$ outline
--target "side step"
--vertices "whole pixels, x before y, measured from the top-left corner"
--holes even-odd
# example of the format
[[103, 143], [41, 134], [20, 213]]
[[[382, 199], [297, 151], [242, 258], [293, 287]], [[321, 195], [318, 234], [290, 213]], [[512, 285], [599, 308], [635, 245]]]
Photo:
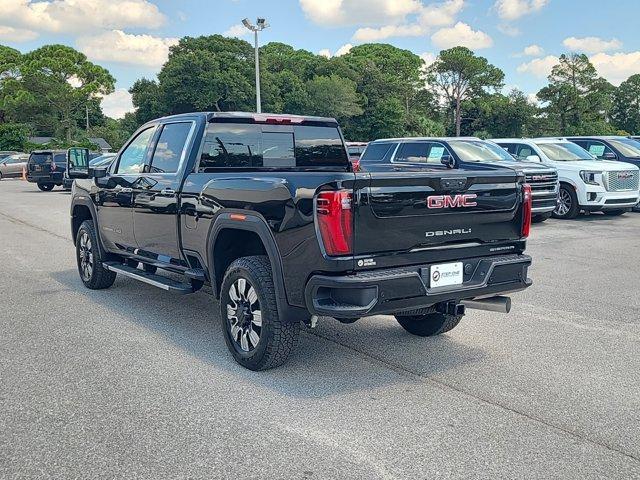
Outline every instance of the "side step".
[[161, 275], [147, 273], [142, 270], [135, 268], [116, 262], [104, 262], [103, 265], [107, 270], [123, 275], [168, 291], [180, 294], [189, 294], [195, 292], [190, 284], [182, 283]]

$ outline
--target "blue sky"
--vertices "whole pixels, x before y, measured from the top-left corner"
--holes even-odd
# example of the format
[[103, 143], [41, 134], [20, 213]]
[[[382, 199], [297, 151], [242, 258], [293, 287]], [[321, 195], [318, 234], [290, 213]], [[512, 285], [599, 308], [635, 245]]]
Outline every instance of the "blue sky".
[[621, 0], [605, 4], [592, 0], [444, 0], [437, 2], [425, 0], [52, 0], [0, 0], [0, 42], [25, 52], [47, 43], [64, 43], [80, 49], [92, 60], [108, 68], [117, 79], [117, 92], [104, 102], [105, 111], [116, 117], [131, 107], [126, 90], [138, 77], [153, 78], [166, 58], [168, 47], [180, 37], [221, 33], [243, 35], [245, 31], [238, 27], [242, 18], [266, 17], [271, 25], [262, 35], [262, 42], [279, 41], [317, 53], [334, 54], [348, 50], [349, 46], [374, 41], [386, 42], [412, 51], [429, 61], [442, 49], [458, 44], [465, 44], [504, 70], [508, 87], [517, 87], [529, 94], [537, 92], [545, 83], [548, 72], [560, 53], [571, 51], [587, 53], [602, 75], [615, 84], [640, 71], [640, 34], [638, 28], [640, 4], [637, 0]]

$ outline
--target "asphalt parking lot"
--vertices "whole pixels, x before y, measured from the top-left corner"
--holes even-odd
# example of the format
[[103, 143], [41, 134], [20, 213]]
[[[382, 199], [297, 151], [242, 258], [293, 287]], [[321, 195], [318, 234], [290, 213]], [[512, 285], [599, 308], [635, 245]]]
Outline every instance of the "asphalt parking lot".
[[322, 318], [316, 330], [303, 332], [297, 352], [283, 368], [260, 373], [243, 370], [227, 354], [211, 296], [203, 293], [180, 298], [121, 277], [110, 290], [95, 292], [84, 289], [77, 273], [68, 217], [69, 195], [58, 188], [49, 194], [24, 181], [0, 181], [0, 477], [7, 478], [530, 478], [640, 478], [640, 213], [611, 219], [599, 214], [534, 226], [529, 251], [534, 258], [533, 288], [513, 296], [514, 307], [510, 316], [472, 311], [457, 329], [437, 339], [409, 337], [392, 317], [374, 317], [347, 326]]

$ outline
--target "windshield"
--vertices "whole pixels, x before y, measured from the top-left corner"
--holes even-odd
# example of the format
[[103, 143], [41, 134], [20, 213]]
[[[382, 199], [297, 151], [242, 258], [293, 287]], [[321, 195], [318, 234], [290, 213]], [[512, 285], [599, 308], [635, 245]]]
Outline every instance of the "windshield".
[[573, 143], [538, 143], [537, 145], [550, 160], [555, 161], [587, 161], [585, 160], [593, 161], [598, 159], [593, 157], [590, 153], [581, 147]]
[[450, 146], [462, 161], [469, 162], [492, 161], [509, 161], [513, 162], [514, 158], [505, 150], [501, 147], [492, 143], [479, 140], [455, 140], [449, 142]]
[[30, 157], [30, 163], [40, 165], [47, 163], [51, 163], [53, 160], [53, 154], [51, 153], [32, 153]]
[[624, 138], [625, 139], [610, 139], [609, 142], [616, 148], [626, 157], [636, 158], [640, 158], [640, 143], [636, 140]]

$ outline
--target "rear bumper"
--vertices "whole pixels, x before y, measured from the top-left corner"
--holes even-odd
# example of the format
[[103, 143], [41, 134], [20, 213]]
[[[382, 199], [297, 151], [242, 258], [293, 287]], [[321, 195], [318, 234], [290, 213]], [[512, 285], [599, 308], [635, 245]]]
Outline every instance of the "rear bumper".
[[63, 182], [63, 172], [41, 173], [27, 172], [27, 181], [33, 183], [51, 183], [61, 185]]
[[531, 285], [532, 281], [527, 276], [528, 268], [531, 264], [531, 257], [524, 255], [502, 255], [498, 256], [468, 259], [463, 261], [465, 274], [463, 284], [454, 286], [433, 288], [429, 288], [430, 264], [391, 269], [375, 270], [342, 276], [315, 275], [310, 278], [305, 289], [305, 299], [308, 310], [315, 315], [324, 315], [336, 318], [348, 318], [368, 316], [380, 314], [394, 314], [432, 306], [438, 303], [493, 296], [523, 290]]

